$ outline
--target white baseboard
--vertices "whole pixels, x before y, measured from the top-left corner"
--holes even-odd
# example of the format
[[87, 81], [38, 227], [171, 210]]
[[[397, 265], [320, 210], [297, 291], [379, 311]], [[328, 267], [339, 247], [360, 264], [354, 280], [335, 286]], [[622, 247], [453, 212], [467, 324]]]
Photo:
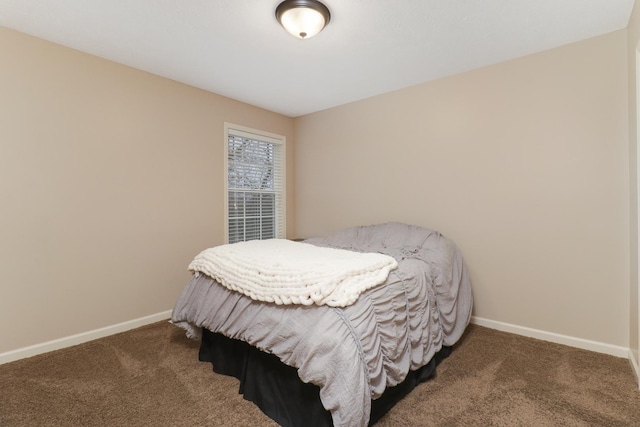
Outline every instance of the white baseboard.
[[6, 363], [71, 346], [123, 332], [170, 318], [173, 311], [169, 310], [164, 312], [159, 313], [90, 331], [58, 339], [14, 350], [0, 354], [0, 364]]
[[[171, 310], [163, 312], [102, 328], [14, 350], [0, 354], [0, 364], [6, 363], [75, 345], [123, 332], [170, 318]], [[520, 326], [473, 316], [470, 322], [480, 326], [560, 344], [629, 359], [637, 377], [640, 378], [640, 369], [628, 348], [613, 345], [549, 332]]]
[[634, 372], [636, 376], [636, 380], [638, 381], [639, 389], [640, 387], [640, 367], [638, 366], [638, 362], [634, 356], [632, 351], [629, 348], [628, 357], [631, 365]]
[[470, 323], [489, 328], [511, 333], [573, 347], [606, 354], [618, 357], [625, 358], [629, 357], [629, 348], [622, 347], [613, 345], [549, 332], [520, 326], [473, 316]]

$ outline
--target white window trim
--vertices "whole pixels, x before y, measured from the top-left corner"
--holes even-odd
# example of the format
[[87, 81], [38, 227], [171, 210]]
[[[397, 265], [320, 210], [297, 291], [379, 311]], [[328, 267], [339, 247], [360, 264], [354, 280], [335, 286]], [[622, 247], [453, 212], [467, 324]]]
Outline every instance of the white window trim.
[[286, 225], [286, 189], [286, 137], [281, 135], [230, 123], [224, 122], [224, 166], [223, 170], [224, 194], [224, 233], [225, 243], [229, 243], [229, 201], [228, 170], [229, 165], [228, 158], [228, 142], [229, 134], [255, 139], [271, 143], [282, 145], [281, 156], [282, 154], [282, 191], [283, 195], [282, 200], [282, 214], [281, 229], [278, 229], [277, 235], [285, 239], [287, 234]]

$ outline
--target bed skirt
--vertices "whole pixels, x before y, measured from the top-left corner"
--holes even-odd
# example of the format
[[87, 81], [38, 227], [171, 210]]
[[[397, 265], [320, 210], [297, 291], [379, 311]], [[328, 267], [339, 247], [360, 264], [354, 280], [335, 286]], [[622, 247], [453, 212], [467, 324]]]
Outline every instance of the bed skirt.
[[[333, 423], [329, 411], [325, 410], [320, 400], [318, 386], [302, 382], [299, 377], [295, 368], [285, 365], [274, 355], [263, 352], [242, 341], [231, 339], [203, 328], [199, 359], [212, 364], [214, 372], [235, 377], [240, 381], [239, 393], [247, 400], [256, 404], [264, 413], [283, 427], [332, 427]], [[450, 354], [452, 347], [443, 347], [428, 364], [417, 370], [409, 372], [406, 379], [397, 386], [387, 389], [380, 398], [373, 400], [369, 425], [373, 425], [399, 401], [420, 383], [432, 377], [435, 373], [436, 365]]]

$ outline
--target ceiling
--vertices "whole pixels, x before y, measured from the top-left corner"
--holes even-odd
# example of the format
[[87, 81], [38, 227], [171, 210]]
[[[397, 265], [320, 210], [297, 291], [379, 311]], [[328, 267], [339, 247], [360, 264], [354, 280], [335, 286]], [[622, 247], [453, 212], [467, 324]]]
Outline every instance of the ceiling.
[[635, 0], [323, 0], [332, 13], [331, 22], [319, 35], [307, 40], [295, 39], [276, 22], [274, 11], [281, 0], [0, 0], [0, 25], [107, 59], [292, 117], [299, 116], [387, 92], [626, 28]]

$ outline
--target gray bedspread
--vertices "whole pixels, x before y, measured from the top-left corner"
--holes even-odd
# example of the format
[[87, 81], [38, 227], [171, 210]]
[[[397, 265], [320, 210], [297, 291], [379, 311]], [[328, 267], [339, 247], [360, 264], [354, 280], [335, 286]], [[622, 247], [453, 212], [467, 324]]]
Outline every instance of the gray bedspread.
[[379, 225], [356, 227], [340, 231], [326, 237], [306, 240], [307, 243], [364, 252], [377, 252], [390, 255], [398, 261], [399, 267], [391, 272], [386, 282], [364, 292], [354, 304], [343, 308], [324, 306], [279, 305], [256, 301], [224, 287], [205, 275], [193, 276], [178, 300], [172, 314], [172, 323], [185, 329], [189, 337], [199, 339], [203, 327], [231, 338], [242, 340], [266, 352], [278, 356], [283, 363], [296, 368], [302, 381], [319, 385], [322, 404], [330, 412], [335, 426], [367, 426], [370, 417], [371, 400], [379, 397], [385, 389], [403, 381], [409, 371], [425, 366], [443, 345], [451, 346], [457, 342], [470, 320], [472, 305], [471, 285], [460, 251], [454, 243], [436, 231], [399, 223], [388, 223]]

